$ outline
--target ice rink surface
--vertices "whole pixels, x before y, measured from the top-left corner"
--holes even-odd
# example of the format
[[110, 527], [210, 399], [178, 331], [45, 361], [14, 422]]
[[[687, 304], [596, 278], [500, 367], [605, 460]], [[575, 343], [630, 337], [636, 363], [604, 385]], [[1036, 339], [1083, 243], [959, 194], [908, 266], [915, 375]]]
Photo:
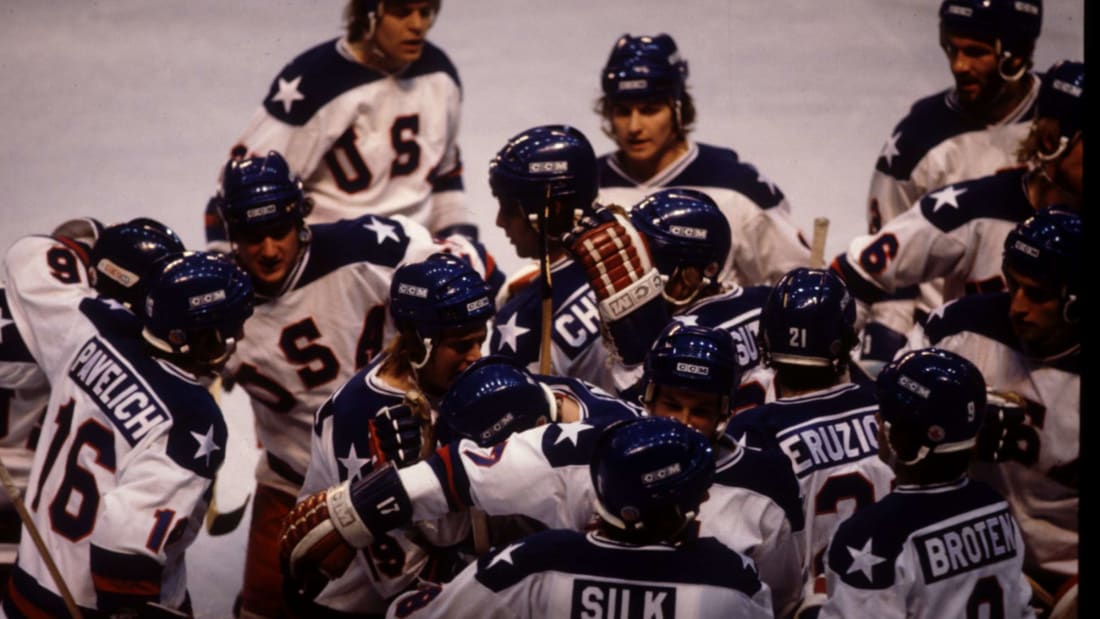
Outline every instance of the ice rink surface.
[[[815, 216], [831, 218], [827, 255], [836, 254], [865, 227], [864, 207], [872, 166], [889, 132], [915, 99], [949, 86], [948, 66], [938, 47], [936, 0], [771, 0], [763, 3], [738, 0], [554, 0], [447, 0], [431, 37], [458, 65], [465, 96], [461, 139], [468, 194], [484, 239], [507, 273], [521, 264], [493, 223], [496, 207], [486, 183], [487, 162], [509, 137], [533, 125], [569, 122], [583, 131], [601, 153], [612, 148], [591, 108], [599, 93], [599, 72], [615, 39], [622, 34], [672, 34], [690, 65], [689, 87], [699, 110], [695, 139], [734, 148], [785, 191], [800, 227], [809, 234]], [[109, 223], [141, 215], [153, 216], [176, 228], [190, 248], [203, 245], [202, 212], [228, 151], [282, 66], [302, 50], [340, 33], [342, 2], [309, 0], [163, 1], [103, 0], [75, 3], [5, 0], [0, 5], [0, 83], [3, 92], [0, 182], [3, 198], [0, 248], [29, 233], [47, 233], [65, 219], [89, 214]], [[189, 555], [192, 594], [197, 617], [226, 618], [240, 582], [245, 527], [228, 536], [200, 539]], [[1084, 0], [1048, 0], [1035, 64], [1041, 70], [1060, 58], [1084, 58]], [[235, 431], [217, 495], [227, 508], [250, 492], [252, 451], [247, 404], [239, 390], [226, 395], [225, 408]]]

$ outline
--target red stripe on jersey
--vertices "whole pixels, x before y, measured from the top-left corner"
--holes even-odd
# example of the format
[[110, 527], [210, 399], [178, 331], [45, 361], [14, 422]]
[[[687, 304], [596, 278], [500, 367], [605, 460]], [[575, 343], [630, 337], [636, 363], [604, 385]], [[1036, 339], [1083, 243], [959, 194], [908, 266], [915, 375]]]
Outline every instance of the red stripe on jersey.
[[41, 609], [28, 599], [14, 586], [13, 581], [9, 580], [8, 593], [8, 598], [18, 609], [21, 613], [30, 619], [54, 619], [51, 614]]
[[96, 590], [116, 594], [154, 598], [159, 600], [160, 592], [160, 583], [156, 581], [114, 578], [96, 574], [92, 574], [93, 584]]

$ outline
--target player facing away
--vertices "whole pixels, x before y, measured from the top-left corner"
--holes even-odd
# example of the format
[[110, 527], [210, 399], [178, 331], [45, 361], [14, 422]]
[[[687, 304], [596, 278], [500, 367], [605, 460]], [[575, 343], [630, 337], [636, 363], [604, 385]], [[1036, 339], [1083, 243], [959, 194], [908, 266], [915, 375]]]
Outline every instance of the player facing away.
[[615, 422], [602, 430], [592, 451], [588, 472], [597, 516], [593, 531], [555, 530], [541, 532], [499, 548], [470, 565], [445, 586], [427, 583], [397, 599], [387, 612], [387, 617], [572, 617], [595, 616], [722, 617], [773, 617], [770, 597], [749, 559], [712, 538], [700, 537], [696, 520], [716, 474], [711, 442], [699, 432], [668, 419], [643, 417]]
[[1003, 497], [984, 483], [970, 479], [966, 472], [985, 413], [986, 387], [980, 372], [973, 364], [952, 352], [931, 348], [907, 352], [882, 370], [875, 383], [879, 399], [880, 447], [883, 459], [891, 464], [897, 476], [897, 487], [892, 493], [841, 523], [827, 551], [828, 598], [819, 618], [864, 617], [940, 618], [945, 617], [1035, 617], [1028, 603], [1032, 592], [1023, 574], [1024, 545], [1017, 522]]
[[[296, 507], [285, 530], [282, 546], [290, 571], [304, 577], [317, 571], [330, 577], [340, 574], [357, 549], [368, 546], [382, 533], [420, 521], [437, 519], [450, 512], [477, 507], [493, 515], [524, 515], [552, 528], [583, 530], [591, 523], [595, 491], [587, 472], [599, 430], [614, 419], [590, 419], [584, 422], [550, 423], [511, 435], [507, 440], [487, 448], [467, 439], [451, 443], [423, 462], [399, 470], [391, 466], [375, 471], [370, 476], [314, 494]], [[731, 337], [725, 331], [679, 325], [670, 329], [654, 348], [647, 370], [645, 406], [649, 415], [673, 418], [702, 432], [713, 444], [717, 470], [716, 481], [699, 513], [700, 535], [714, 537], [726, 546], [749, 556], [756, 563], [762, 580], [771, 590], [774, 605], [785, 614], [797, 607], [802, 582], [800, 549], [796, 538], [803, 525], [797, 483], [783, 455], [743, 449], [722, 434], [739, 378]]]
[[1025, 545], [1025, 569], [1037, 586], [1046, 591], [1052, 604], [1076, 585], [1079, 563], [1079, 542], [1082, 327], [1081, 300], [1083, 260], [1083, 224], [1080, 215], [1056, 207], [1041, 210], [1010, 233], [1004, 243], [1003, 268], [1008, 291], [964, 297], [937, 310], [922, 329], [913, 331], [911, 347], [934, 345], [966, 357], [981, 369], [997, 407], [979, 441], [979, 461], [972, 464], [971, 477], [987, 482], [1006, 497], [1020, 523]]
[[[606, 350], [600, 345], [598, 313], [594, 294], [581, 269], [561, 244], [562, 235], [570, 231], [579, 214], [592, 210], [597, 190], [595, 153], [587, 138], [577, 129], [564, 125], [543, 125], [526, 130], [512, 137], [498, 152], [490, 163], [489, 182], [499, 207], [496, 220], [520, 258], [538, 260], [528, 270], [517, 273], [502, 291], [489, 349], [491, 353], [514, 357], [534, 372], [585, 379], [613, 392], [613, 386], [605, 370]], [[551, 300], [550, 351], [542, 351], [543, 300], [548, 294]], [[540, 368], [541, 355], [549, 355], [549, 369]], [[545, 265], [549, 273], [540, 272]]]
[[383, 344], [395, 331], [386, 316], [393, 273], [404, 262], [417, 261], [446, 247], [435, 243], [426, 229], [401, 216], [390, 218], [373, 215], [312, 226], [305, 222], [313, 202], [280, 154], [272, 151], [265, 156], [227, 161], [219, 205], [234, 260], [249, 274], [261, 300], [248, 324], [250, 336], [226, 367], [225, 377], [247, 390], [255, 417], [257, 438], [264, 448], [256, 473], [257, 487], [254, 500], [243, 587], [243, 616], [275, 617], [281, 610], [281, 597], [269, 594], [282, 588], [275, 543], [284, 516], [294, 504], [310, 461], [310, 434], [316, 410], [338, 387], [381, 352]]
[[693, 141], [690, 136], [696, 116], [695, 102], [687, 88], [688, 64], [680, 55], [674, 39], [668, 34], [633, 36], [625, 33], [616, 41], [601, 73], [602, 97], [596, 102], [596, 112], [600, 115], [604, 132], [615, 142], [616, 150], [599, 158], [599, 201], [604, 204], [634, 205], [658, 189], [675, 187], [695, 189], [711, 196], [727, 220], [731, 238], [736, 239], [731, 253], [723, 258], [719, 279], [747, 285], [772, 284], [790, 269], [808, 264], [810, 251], [792, 219], [790, 206], [780, 188], [731, 149]]
[[[466, 262], [450, 254], [437, 253], [420, 262], [403, 265], [394, 272], [390, 290], [390, 313], [397, 332], [381, 355], [342, 384], [318, 410], [311, 435], [311, 459], [300, 495], [306, 497], [335, 485], [358, 481], [391, 462], [404, 468], [430, 454], [436, 444], [434, 431], [437, 404], [458, 375], [479, 357], [495, 307], [489, 286]], [[436, 570], [452, 573], [452, 567], [433, 560], [433, 546], [452, 546], [464, 540], [469, 524], [458, 515], [441, 522], [382, 534], [358, 555], [342, 577], [321, 584], [308, 583], [307, 597], [316, 596], [298, 609], [304, 617], [383, 613], [391, 599], [420, 578], [437, 579]]]
[[[29, 483], [26, 506], [67, 588], [84, 616], [144, 616], [154, 605], [188, 613], [185, 552], [200, 530], [215, 475], [223, 461], [227, 429], [218, 406], [200, 381], [213, 376], [233, 351], [254, 303], [249, 277], [224, 258], [211, 254], [189, 252], [162, 257], [146, 275], [146, 295], [137, 317], [112, 300], [88, 298], [83, 291], [55, 285], [51, 288], [20, 277], [26, 267], [18, 258], [35, 249], [33, 239], [16, 242], [6, 257], [8, 292], [18, 324], [28, 330], [30, 346], [51, 384], [50, 399]], [[60, 590], [31, 537], [25, 535], [3, 605], [7, 617], [68, 616]]]
[[744, 383], [735, 398], [738, 408], [764, 403], [770, 380], [764, 371], [754, 371], [762, 360], [757, 342], [760, 310], [771, 290], [770, 286], [743, 286], [720, 279], [721, 268], [732, 249], [727, 219], [709, 195], [692, 189], [661, 189], [642, 200], [626, 213], [616, 206], [597, 206], [593, 214], [583, 217], [565, 239], [570, 252], [581, 265], [597, 300], [603, 340], [612, 357], [611, 376], [618, 392], [629, 399], [637, 398], [635, 387], [641, 377], [644, 357], [670, 320], [723, 329], [732, 337]]
[[[19, 273], [21, 280], [48, 287], [57, 286], [79, 290], [88, 296], [98, 293], [120, 302], [132, 310], [141, 306], [136, 301], [144, 298], [145, 284], [144, 275], [150, 265], [162, 256], [183, 251], [184, 247], [177, 235], [161, 223], [146, 217], [104, 228], [95, 220], [72, 220], [59, 227], [52, 237], [35, 237], [19, 262], [28, 269]], [[39, 430], [49, 397], [49, 383], [23, 338], [8, 304], [4, 287], [0, 284], [0, 399], [6, 412], [0, 432], [0, 457], [21, 493], [25, 494]], [[0, 498], [0, 586], [6, 586], [8, 573], [15, 560], [21, 523], [5, 492]], [[75, 234], [77, 221], [90, 224], [81, 235], [86, 237], [79, 241], [63, 233]]]
[[853, 238], [846, 253], [839, 255], [832, 267], [845, 278], [860, 303], [872, 304], [859, 357], [870, 370], [891, 359], [915, 321], [916, 286], [942, 277], [943, 299], [950, 301], [966, 294], [1004, 290], [1005, 283], [1001, 273], [1001, 255], [1004, 237], [1017, 225], [1041, 208], [1062, 203], [1080, 211], [1083, 192], [1084, 63], [1065, 60], [1054, 63], [1043, 77], [1029, 135], [1019, 146], [1020, 167], [938, 188], [921, 197], [912, 208], [884, 225], [877, 233]]
[[[272, 83], [269, 92], [231, 151], [232, 158], [254, 157], [275, 149], [286, 157], [291, 171], [303, 179], [305, 191], [316, 205], [309, 222], [319, 223], [358, 218], [367, 213], [382, 216], [405, 215], [441, 237], [457, 231], [476, 239], [477, 228], [465, 200], [458, 140], [462, 94], [457, 70], [446, 54], [425, 38], [441, 12], [441, 0], [348, 0], [344, 10], [346, 34], [308, 49], [286, 65]], [[207, 208], [207, 241], [225, 240], [216, 209]]]
[[800, 484], [806, 525], [803, 534], [805, 568], [809, 579], [803, 595], [802, 610], [821, 605], [825, 598], [824, 553], [839, 522], [890, 493], [893, 471], [879, 459], [877, 437], [877, 399], [871, 383], [851, 381], [850, 352], [855, 342], [855, 304], [840, 278], [822, 269], [795, 268], [775, 285], [761, 316], [761, 346], [767, 364], [774, 372], [775, 401], [737, 414], [725, 430], [743, 445], [763, 449], [777, 449], [786, 455]]

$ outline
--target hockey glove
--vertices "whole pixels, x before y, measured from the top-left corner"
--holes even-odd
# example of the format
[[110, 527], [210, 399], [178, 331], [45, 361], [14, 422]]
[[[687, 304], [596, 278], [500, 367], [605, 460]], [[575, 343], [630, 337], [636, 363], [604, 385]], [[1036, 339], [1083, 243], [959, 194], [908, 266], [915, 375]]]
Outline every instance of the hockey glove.
[[[986, 415], [977, 437], [977, 454], [979, 459], [992, 462], [1001, 462], [1014, 460], [1026, 463], [1033, 462], [1037, 454], [1030, 452], [1037, 451], [1037, 433], [1028, 423], [1028, 402], [1016, 393], [988, 389], [987, 394]], [[1036, 445], [1036, 449], [1032, 449], [1031, 445]]]
[[400, 468], [418, 461], [421, 452], [422, 442], [421, 419], [406, 402], [398, 405], [387, 407], [377, 414], [369, 423], [371, 433], [370, 448], [376, 465], [392, 461]]
[[588, 280], [596, 295], [601, 319], [608, 329], [617, 351], [627, 365], [641, 362], [658, 333], [668, 323], [668, 311], [662, 296], [664, 283], [653, 261], [647, 241], [634, 227], [622, 209], [617, 207], [600, 207], [595, 213], [583, 217], [573, 231], [563, 239], [565, 245], [584, 269]]

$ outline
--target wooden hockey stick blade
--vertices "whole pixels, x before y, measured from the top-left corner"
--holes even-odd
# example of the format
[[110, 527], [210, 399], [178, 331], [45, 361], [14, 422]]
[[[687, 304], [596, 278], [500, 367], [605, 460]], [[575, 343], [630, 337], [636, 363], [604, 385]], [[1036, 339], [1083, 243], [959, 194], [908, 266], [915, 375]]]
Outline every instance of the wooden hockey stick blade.
[[824, 268], [825, 264], [824, 255], [829, 223], [828, 217], [819, 217], [814, 219], [814, 226], [809, 267], [818, 269]]
[[209, 536], [218, 536], [227, 534], [233, 531], [240, 525], [251, 498], [251, 494], [249, 494], [239, 507], [228, 512], [219, 512], [213, 500], [206, 514], [205, 523], [205, 527]]

